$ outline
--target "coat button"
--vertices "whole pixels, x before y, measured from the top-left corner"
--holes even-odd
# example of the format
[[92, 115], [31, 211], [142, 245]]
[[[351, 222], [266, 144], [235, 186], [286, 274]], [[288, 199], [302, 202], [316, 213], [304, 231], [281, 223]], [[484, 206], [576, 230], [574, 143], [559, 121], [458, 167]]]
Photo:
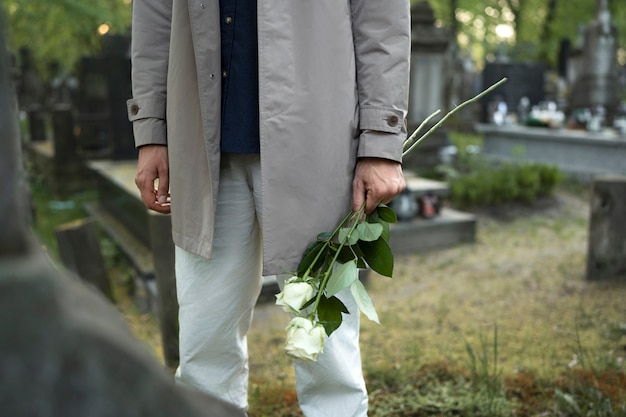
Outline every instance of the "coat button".
[[133, 116], [138, 114], [139, 112], [139, 106], [136, 104], [132, 104], [130, 110], [130, 111]]
[[388, 117], [387, 122], [390, 127], [394, 127], [398, 125], [399, 119], [396, 115], [391, 115], [393, 116]]
[[209, 75], [210, 79], [214, 79], [215, 78], [215, 74], [212, 73]]
[[231, 19], [233, 18], [229, 16], [225, 18], [225, 23], [227, 24], [231, 24], [233, 19]]
[[204, 3], [200, 3], [200, 6], [203, 10], [205, 8], [205, 4]]
[[224, 70], [222, 74], [223, 78], [229, 77], [228, 76], [228, 71]]

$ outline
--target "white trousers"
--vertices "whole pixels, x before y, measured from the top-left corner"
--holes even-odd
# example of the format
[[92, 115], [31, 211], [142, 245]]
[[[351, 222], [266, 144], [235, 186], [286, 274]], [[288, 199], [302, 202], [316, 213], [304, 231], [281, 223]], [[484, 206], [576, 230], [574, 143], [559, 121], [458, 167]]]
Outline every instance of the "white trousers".
[[[215, 226], [212, 259], [207, 259], [176, 247], [176, 274], [180, 332], [180, 364], [176, 373], [177, 382], [217, 396], [243, 409], [248, 408], [248, 356], [246, 335], [250, 328], [254, 309], [262, 284], [262, 249], [259, 223], [261, 215], [261, 188], [259, 155], [222, 155], [220, 184]], [[367, 415], [367, 393], [362, 373], [359, 343], [359, 317], [356, 305], [349, 291], [338, 295], [353, 314], [345, 315], [343, 325], [332, 334], [316, 363], [295, 360], [296, 385], [300, 407], [306, 417], [362, 417]], [[279, 284], [286, 278], [280, 277]]]

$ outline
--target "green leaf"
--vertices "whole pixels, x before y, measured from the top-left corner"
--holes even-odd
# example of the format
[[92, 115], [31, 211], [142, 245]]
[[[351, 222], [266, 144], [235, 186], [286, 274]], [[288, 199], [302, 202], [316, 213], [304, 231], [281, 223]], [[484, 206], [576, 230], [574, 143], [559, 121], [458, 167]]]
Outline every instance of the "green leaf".
[[[382, 219], [376, 210], [366, 217], [367, 223], [377, 223], [383, 226], [383, 231], [381, 235], [388, 243], [389, 242], [390, 232], [389, 222]], [[381, 207], [381, 210], [385, 210], [382, 204], [377, 207]], [[395, 216], [395, 211], [392, 215]]]
[[[297, 276], [303, 276], [304, 274], [311, 265], [320, 251], [324, 249], [325, 243], [324, 241], [315, 241], [308, 246], [303, 253], [301, 261], [298, 266], [297, 271]], [[311, 268], [311, 272], [316, 271], [322, 264], [325, 256], [320, 256], [315, 265]]]
[[378, 316], [373, 303], [366, 290], [363, 284], [359, 280], [355, 280], [352, 284], [350, 288], [353, 296], [361, 312], [370, 320], [376, 323], [380, 324]]
[[328, 336], [329, 336], [342, 324], [342, 313], [350, 314], [348, 310], [342, 302], [335, 296], [329, 298], [322, 296], [318, 305], [317, 315], [320, 322], [323, 326]]
[[393, 209], [383, 204], [379, 204], [376, 210], [377, 213], [381, 219], [387, 222], [392, 223], [396, 223], [397, 221], [397, 217]]
[[338, 263], [346, 263], [350, 261], [355, 261], [357, 265], [357, 269], [358, 268], [364, 269], [368, 267], [363, 258], [363, 254], [358, 247], [358, 245], [351, 246], [344, 246], [339, 253], [337, 260]]
[[326, 287], [326, 295], [329, 297], [350, 286], [354, 281], [358, 279], [358, 269], [355, 261], [350, 261], [344, 264], [340, 264], [334, 268], [328, 281]]
[[323, 232], [318, 234], [317, 239], [319, 241], [325, 241], [329, 240], [332, 236], [332, 233], [328, 232]]
[[387, 242], [382, 237], [373, 242], [359, 241], [358, 245], [363, 254], [365, 260], [372, 269], [383, 276], [392, 277], [394, 261], [393, 254]]
[[367, 222], [372, 223], [381, 221], [380, 217], [375, 209], [371, 214], [367, 215], [366, 218]]
[[358, 236], [360, 240], [367, 241], [374, 241], [378, 239], [381, 235], [383, 231], [383, 226], [378, 223], [372, 223], [364, 222], [357, 225]]
[[390, 227], [388, 222], [380, 220], [382, 221], [378, 222], [383, 226], [383, 232], [381, 233], [381, 237], [387, 242], [389, 242], [390, 238]]
[[343, 246], [337, 257], [337, 262], [342, 263], [346, 263], [350, 261], [353, 261], [357, 259], [356, 256], [351, 249], [351, 247], [345, 246]]
[[[349, 240], [344, 243], [346, 245], [351, 246], [355, 244], [356, 244], [359, 239], [359, 234], [356, 229], [354, 230], [353, 230], [349, 237]], [[349, 231], [350, 232], [351, 228], [341, 228], [339, 231], [338, 236], [339, 242], [344, 242], [348, 236]]]

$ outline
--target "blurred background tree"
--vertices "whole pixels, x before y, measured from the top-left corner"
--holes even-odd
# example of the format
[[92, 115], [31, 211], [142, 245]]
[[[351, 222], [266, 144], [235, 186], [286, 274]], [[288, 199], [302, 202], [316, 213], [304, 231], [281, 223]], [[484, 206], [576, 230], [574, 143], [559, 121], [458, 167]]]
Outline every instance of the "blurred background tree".
[[[517, 61], [543, 61], [554, 67], [557, 63], [561, 40], [568, 37], [574, 46], [580, 35], [579, 29], [596, 18], [596, 0], [429, 0], [440, 25], [454, 28], [460, 51], [472, 58], [480, 69], [485, 59], [491, 60], [501, 47], [506, 49], [510, 58]], [[130, 29], [132, 0], [4, 0], [3, 4], [9, 21], [10, 48], [15, 53], [22, 46], [29, 46], [35, 61], [42, 70], [49, 61], [57, 60], [70, 70], [81, 55], [96, 53], [99, 47], [99, 36], [105, 33], [126, 33]], [[620, 49], [618, 58], [621, 65], [626, 64], [626, 8], [620, 7], [622, 0], [609, 0], [612, 17], [618, 28]], [[421, 0], [410, 0], [414, 3]]]
[[[451, 27], [457, 34], [456, 39], [461, 50], [469, 54], [479, 65], [486, 59], [491, 59], [502, 45], [506, 47], [509, 57], [516, 61], [542, 61], [554, 67], [557, 64], [561, 40], [568, 37], [574, 46], [580, 36], [580, 28], [595, 19], [597, 5], [595, 0], [429, 0], [441, 25]], [[623, 0], [608, 0], [613, 20], [618, 27], [620, 51], [618, 59], [621, 65], [626, 64], [626, 8], [621, 7]], [[420, 0], [412, 0], [413, 4]]]
[[129, 31], [131, 20], [131, 0], [2, 0], [8, 22], [9, 49], [14, 53], [24, 46], [30, 49], [33, 59], [41, 72], [51, 61], [57, 61], [65, 68], [71, 71], [81, 56], [97, 53], [100, 46], [100, 36], [110, 33], [124, 34]]

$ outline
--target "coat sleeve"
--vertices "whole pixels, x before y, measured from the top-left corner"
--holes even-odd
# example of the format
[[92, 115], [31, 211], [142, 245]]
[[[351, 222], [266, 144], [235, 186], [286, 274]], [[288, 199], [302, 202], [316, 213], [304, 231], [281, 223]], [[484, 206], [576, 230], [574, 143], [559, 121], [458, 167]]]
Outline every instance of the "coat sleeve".
[[411, 40], [410, 9], [409, 0], [351, 0], [352, 29], [354, 40], [360, 112], [360, 125], [361, 133], [359, 143], [358, 157], [380, 157], [400, 162], [402, 158], [402, 146], [407, 134], [405, 121], [408, 109], [409, 68]]
[[128, 118], [133, 124], [135, 143], [137, 147], [149, 144], [167, 144], [166, 123], [165, 119], [166, 109], [166, 92], [172, 8], [172, 0], [133, 0], [133, 9], [131, 49], [131, 61], [132, 65], [131, 76], [133, 97], [127, 101]]

